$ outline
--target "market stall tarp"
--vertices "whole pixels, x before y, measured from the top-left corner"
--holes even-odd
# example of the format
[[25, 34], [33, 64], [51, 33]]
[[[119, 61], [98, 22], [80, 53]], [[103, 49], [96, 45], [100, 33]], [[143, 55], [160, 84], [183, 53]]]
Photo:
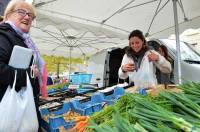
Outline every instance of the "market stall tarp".
[[[174, 32], [174, 17], [172, 0], [117, 0], [119, 1], [111, 0], [83, 0], [85, 1], [79, 0], [35, 0], [34, 4], [38, 13], [38, 18], [37, 18], [31, 33], [42, 52], [42, 53], [60, 55], [69, 56], [70, 48], [73, 56], [81, 56], [84, 54], [92, 54], [106, 48], [121, 45], [126, 45], [129, 32], [135, 29], [139, 29], [148, 34], [149, 37], [165, 37]], [[178, 15], [179, 31], [181, 32], [188, 27], [193, 28], [199, 27], [200, 23], [200, 0], [176, 0], [177, 2]], [[68, 50], [64, 48], [68, 46]], [[75, 50], [76, 47], [79, 50]]]

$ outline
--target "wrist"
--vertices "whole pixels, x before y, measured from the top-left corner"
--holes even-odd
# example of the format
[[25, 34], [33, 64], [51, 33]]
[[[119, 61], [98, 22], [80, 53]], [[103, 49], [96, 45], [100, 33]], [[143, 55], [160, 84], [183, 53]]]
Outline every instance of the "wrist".
[[122, 65], [121, 69], [123, 73], [127, 72], [123, 69], [123, 67]]

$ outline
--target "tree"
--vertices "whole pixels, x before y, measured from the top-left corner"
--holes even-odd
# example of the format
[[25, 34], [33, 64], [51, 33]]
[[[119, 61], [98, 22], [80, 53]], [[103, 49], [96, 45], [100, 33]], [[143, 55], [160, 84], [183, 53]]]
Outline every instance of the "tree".
[[[69, 71], [69, 58], [67, 58], [59, 56], [55, 56], [51, 55], [52, 56], [43, 55], [42, 56], [45, 61], [47, 66], [48, 72], [57, 72], [57, 75], [59, 75], [59, 73], [65, 71]], [[71, 58], [72, 68], [71, 67], [72, 71], [74, 69], [73, 65], [76, 64], [84, 64], [85, 62], [86, 61], [90, 58], [88, 57], [87, 57], [83, 59], [79, 58]]]

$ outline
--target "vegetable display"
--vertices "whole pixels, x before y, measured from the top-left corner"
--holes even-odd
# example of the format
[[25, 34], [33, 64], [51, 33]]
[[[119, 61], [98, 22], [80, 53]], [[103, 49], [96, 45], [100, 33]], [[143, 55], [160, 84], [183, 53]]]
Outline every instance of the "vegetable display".
[[175, 92], [163, 91], [158, 95], [154, 97], [147, 95], [145, 96], [137, 94], [132, 94], [128, 93], [121, 97], [114, 105], [105, 107], [102, 111], [93, 114], [90, 118], [90, 124], [88, 127], [90, 131], [101, 132], [109, 131], [114, 132], [119, 132], [123, 131], [130, 132], [166, 132], [164, 131], [177, 132], [181, 131], [190, 132], [200, 132], [200, 84], [191, 82], [187, 82], [189, 83], [182, 84], [177, 87], [183, 91], [179, 93]]

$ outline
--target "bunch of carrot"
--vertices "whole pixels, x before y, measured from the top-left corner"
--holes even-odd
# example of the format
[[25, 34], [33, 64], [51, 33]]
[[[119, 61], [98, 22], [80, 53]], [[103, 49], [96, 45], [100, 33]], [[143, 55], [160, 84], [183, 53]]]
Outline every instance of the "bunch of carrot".
[[77, 132], [84, 132], [84, 131], [88, 125], [89, 121], [89, 117], [87, 116], [79, 116], [75, 118], [76, 124], [74, 128], [73, 129]]

